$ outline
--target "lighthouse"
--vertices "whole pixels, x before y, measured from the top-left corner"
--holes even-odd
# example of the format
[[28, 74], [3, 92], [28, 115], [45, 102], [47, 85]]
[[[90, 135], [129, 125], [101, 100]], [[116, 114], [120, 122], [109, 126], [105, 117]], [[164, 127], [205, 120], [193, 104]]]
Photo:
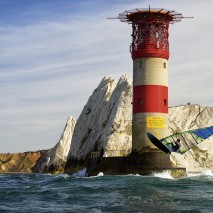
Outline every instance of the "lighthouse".
[[168, 61], [170, 53], [169, 52], [169, 25], [179, 22], [184, 18], [194, 18], [192, 17], [184, 17], [179, 13], [172, 10], [149, 8], [145, 9], [139, 9], [129, 10], [119, 14], [118, 17], [110, 17], [107, 19], [120, 19], [121, 22], [124, 22], [132, 25], [132, 42], [130, 46], [130, 50], [133, 61], [133, 91], [132, 110], [133, 114], [132, 119], [132, 152], [127, 156], [115, 157], [107, 157], [100, 163], [94, 167], [90, 165], [91, 171], [87, 174], [92, 175], [96, 175], [100, 172], [104, 172], [104, 174], [132, 174], [149, 175], [157, 172], [170, 171], [171, 176], [176, 177], [182, 177], [186, 175], [186, 168], [176, 167], [171, 161], [169, 156], [152, 144], [147, 137], [147, 131], [159, 139], [163, 138], [169, 135], [168, 128]]
[[132, 103], [133, 107], [132, 126], [132, 152], [135, 153], [142, 154], [142, 156], [145, 152], [147, 157], [154, 155], [153, 159], [158, 160], [155, 152], [160, 152], [149, 140], [147, 137], [147, 132], [150, 132], [160, 139], [168, 136], [168, 61], [170, 53], [169, 52], [169, 25], [182, 21], [183, 15], [173, 10], [150, 8], [145, 9], [136, 9], [123, 12], [118, 15], [118, 19], [121, 21], [132, 25], [132, 42], [130, 46], [130, 50], [133, 62], [133, 99]]

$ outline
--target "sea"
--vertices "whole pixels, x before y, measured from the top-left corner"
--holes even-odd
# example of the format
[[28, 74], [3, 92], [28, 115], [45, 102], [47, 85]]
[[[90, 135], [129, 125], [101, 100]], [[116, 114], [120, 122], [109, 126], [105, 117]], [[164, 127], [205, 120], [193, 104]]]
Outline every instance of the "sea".
[[154, 174], [151, 176], [141, 176], [136, 174], [122, 175], [105, 175], [101, 173], [93, 177], [80, 177], [83, 175], [65, 175], [29, 174], [0, 174], [0, 212], [15, 212], [19, 213], [24, 212], [28, 213], [33, 212], [37, 213], [44, 212], [57, 212], [104, 213], [118, 213], [160, 212], [196, 212], [213, 212], [213, 175], [211, 171], [206, 171], [200, 174], [189, 174], [184, 178], [175, 179], [170, 176], [168, 172]]

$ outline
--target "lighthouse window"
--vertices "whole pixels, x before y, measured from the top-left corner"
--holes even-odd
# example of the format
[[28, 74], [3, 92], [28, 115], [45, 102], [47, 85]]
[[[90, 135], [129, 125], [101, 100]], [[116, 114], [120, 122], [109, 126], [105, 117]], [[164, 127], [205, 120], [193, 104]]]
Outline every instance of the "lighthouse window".
[[142, 105], [143, 103], [142, 99], [139, 99], [138, 102], [139, 105]]
[[167, 100], [165, 98], [163, 101], [164, 106], [167, 106]]
[[163, 68], [166, 68], [166, 62], [163, 63]]

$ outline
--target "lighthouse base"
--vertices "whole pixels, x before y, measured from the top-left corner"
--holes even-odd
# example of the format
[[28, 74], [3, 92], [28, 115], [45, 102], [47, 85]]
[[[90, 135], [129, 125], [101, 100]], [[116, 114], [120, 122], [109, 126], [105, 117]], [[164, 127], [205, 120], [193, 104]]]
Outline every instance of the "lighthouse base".
[[91, 161], [88, 165], [87, 172], [87, 176], [95, 176], [99, 173], [102, 172], [106, 175], [119, 175], [134, 174], [145, 175], [145, 176], [149, 175], [153, 175], [157, 173], [168, 172], [169, 172], [172, 177], [177, 178], [178, 178], [186, 176], [186, 169], [184, 168], [174, 167], [171, 162], [170, 159], [169, 155], [166, 154], [160, 151], [153, 149], [153, 150], [141, 152], [139, 153], [131, 153], [129, 156], [125, 157], [110, 157], [102, 158], [95, 166]]

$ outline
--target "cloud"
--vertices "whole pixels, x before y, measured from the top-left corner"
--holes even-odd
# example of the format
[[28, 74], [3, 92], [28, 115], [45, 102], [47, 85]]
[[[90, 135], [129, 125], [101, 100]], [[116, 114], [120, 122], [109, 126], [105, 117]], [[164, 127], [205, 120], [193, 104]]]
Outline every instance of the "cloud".
[[[132, 62], [128, 47], [131, 42], [131, 26], [115, 20], [106, 20], [107, 16], [114, 16], [123, 11], [137, 7], [145, 7], [149, 4], [154, 7], [173, 8], [187, 16], [196, 16], [193, 20], [184, 19], [182, 22], [170, 27], [170, 40], [171, 54], [169, 68], [170, 104], [175, 105], [189, 102], [203, 104], [213, 105], [209, 93], [212, 89], [211, 83], [212, 75], [211, 51], [213, 22], [209, 18], [208, 14], [211, 14], [211, 5], [203, 11], [205, 4], [199, 1], [193, 1], [193, 6], [190, 1], [176, 1], [164, 0], [160, 2], [153, 1], [115, 1], [80, 1], [72, 5], [66, 1], [42, 1], [38, 0], [19, 9], [11, 9], [13, 5], [5, 5], [13, 11], [7, 21], [1, 20], [0, 31], [0, 96], [1, 100], [0, 105], [1, 109], [0, 118], [0, 152], [17, 152], [50, 148], [58, 142], [67, 118], [70, 114], [77, 118], [88, 98], [99, 83], [103, 76], [111, 76], [117, 79], [124, 73], [132, 77]], [[25, 4], [28, 0], [22, 0]], [[209, 0], [207, 4], [212, 4]]]

